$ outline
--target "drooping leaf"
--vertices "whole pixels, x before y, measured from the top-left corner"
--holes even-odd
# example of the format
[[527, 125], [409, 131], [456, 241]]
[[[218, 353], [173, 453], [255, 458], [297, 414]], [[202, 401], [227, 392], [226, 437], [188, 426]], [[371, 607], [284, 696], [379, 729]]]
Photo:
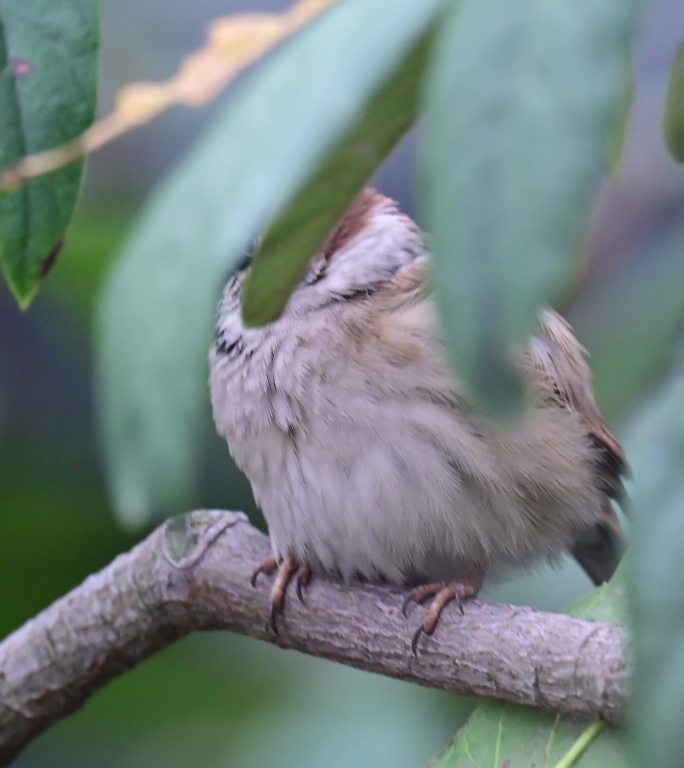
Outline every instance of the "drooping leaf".
[[459, 370], [484, 405], [499, 413], [515, 410], [519, 393], [509, 363], [512, 350], [533, 329], [538, 308], [557, 298], [574, 272], [595, 192], [608, 161], [608, 153], [629, 74], [628, 52], [639, 0], [616, 0], [539, 3], [535, 0], [463, 0], [455, 4], [439, 37], [429, 89], [424, 159], [427, 223], [433, 236], [435, 288], [446, 337]]
[[[104, 454], [116, 507], [129, 521], [141, 521], [157, 510], [167, 514], [188, 502], [196, 467], [198, 435], [207, 402], [206, 360], [212, 317], [222, 282], [252, 236], [278, 217], [295, 198], [308, 205], [307, 187], [326, 164], [329, 172], [327, 202], [338, 211], [380, 162], [415, 115], [415, 92], [421, 58], [412, 59], [416, 72], [404, 66], [436, 19], [446, 0], [350, 0], [335, 7], [279, 51], [246, 82], [220, 115], [209, 133], [151, 201], [107, 285], [99, 310], [99, 381]], [[290, 208], [286, 221], [300, 222], [301, 210]]]
[[636, 476], [633, 491], [633, 565], [630, 594], [632, 598], [635, 666], [632, 720], [638, 749], [636, 765], [656, 765], [663, 768], [676, 768], [682, 764], [681, 732], [681, 713], [684, 709], [684, 597], [680, 580], [684, 533], [684, 358], [680, 351], [677, 369], [641, 409], [628, 430], [625, 443]]
[[[98, 3], [94, 0], [0, 0], [0, 172], [24, 155], [63, 143], [81, 133], [93, 119], [96, 95], [99, 24]], [[0, 263], [8, 285], [21, 305], [28, 306], [58, 254], [77, 199], [82, 172], [82, 163], [77, 163], [10, 191], [0, 191]]]
[[[432, 768], [475, 768], [481, 766], [504, 766], [508, 768], [553, 767], [585, 736], [588, 742], [574, 764], [578, 768], [624, 768], [628, 763], [629, 747], [625, 730], [607, 726], [600, 728], [589, 722], [510, 704], [495, 702], [485, 702], [477, 707], [445, 752], [433, 761]], [[625, 564], [618, 569], [611, 583], [594, 590], [574, 605], [567, 613], [583, 618], [612, 623], [623, 623], [625, 618]]]
[[589, 286], [569, 316], [577, 335], [590, 351], [598, 403], [606, 418], [613, 423], [629, 414], [638, 403], [656, 387], [673, 363], [673, 345], [684, 329], [684, 223], [677, 220], [642, 245], [647, 255], [637, 254], [638, 258], [625, 262], [615, 277]]
[[425, 38], [406, 57], [399, 70], [377, 96], [359, 123], [345, 139], [342, 145], [321, 167], [269, 230], [254, 260], [245, 285], [243, 303], [243, 318], [248, 325], [259, 326], [276, 319], [282, 311], [290, 294], [301, 278], [313, 254], [361, 188], [416, 119], [418, 113], [420, 90], [431, 38]]
[[678, 48], [671, 69], [663, 126], [665, 140], [672, 156], [680, 163], [684, 162], [684, 42]]

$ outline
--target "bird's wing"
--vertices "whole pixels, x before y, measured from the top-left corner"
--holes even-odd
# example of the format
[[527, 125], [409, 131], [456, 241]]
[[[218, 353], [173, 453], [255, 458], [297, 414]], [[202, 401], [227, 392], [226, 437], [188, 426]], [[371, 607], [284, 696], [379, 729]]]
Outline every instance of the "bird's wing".
[[545, 397], [577, 412], [587, 426], [587, 432], [597, 449], [596, 473], [599, 487], [606, 495], [602, 510], [602, 520], [578, 539], [572, 553], [594, 582], [598, 584], [610, 578], [624, 550], [624, 541], [619, 522], [609, 500], [614, 498], [625, 508], [626, 496], [622, 479], [630, 476], [631, 472], [622, 447], [610, 430], [600, 414], [594, 398], [591, 373], [586, 360], [587, 353], [577, 340], [567, 322], [552, 310], [544, 310], [540, 315], [540, 335], [531, 338], [530, 355], [533, 366], [542, 378], [542, 390]]
[[622, 477], [631, 477], [631, 471], [622, 447], [610, 430], [599, 411], [594, 398], [591, 373], [586, 360], [587, 353], [577, 340], [567, 322], [556, 313], [547, 309], [540, 314], [541, 335], [531, 338], [530, 352], [534, 366], [546, 379], [546, 394], [559, 403], [576, 411], [586, 424], [588, 434], [597, 447], [599, 459], [597, 469], [602, 490], [610, 497], [622, 502], [625, 498]]

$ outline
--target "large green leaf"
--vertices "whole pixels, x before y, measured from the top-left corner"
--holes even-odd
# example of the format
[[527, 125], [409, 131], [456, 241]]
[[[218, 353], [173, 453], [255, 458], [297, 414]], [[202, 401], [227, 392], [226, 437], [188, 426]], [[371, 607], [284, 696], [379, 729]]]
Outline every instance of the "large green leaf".
[[608, 162], [612, 138], [622, 112], [629, 73], [628, 48], [640, 0], [557, 0], [549, 3], [536, 0], [462, 0], [455, 5], [438, 41], [429, 90], [424, 161], [426, 188], [426, 218], [433, 237], [435, 286], [446, 337], [459, 370], [486, 407], [503, 414], [519, 402], [513, 374], [508, 364], [512, 350], [533, 328], [539, 306], [557, 298], [575, 269], [595, 191]]
[[359, 123], [346, 138], [342, 145], [321, 167], [269, 230], [249, 272], [243, 299], [243, 316], [247, 324], [262, 325], [278, 318], [291, 292], [303, 275], [313, 254], [345, 211], [351, 201], [415, 120], [418, 113], [420, 91], [432, 37], [421, 41], [406, 57], [399, 70], [377, 96]]
[[[79, 135], [93, 120], [96, 96], [99, 20], [97, 0], [0, 0], [0, 170], [5, 169], [22, 156], [59, 145]], [[35, 179], [12, 191], [0, 193], [0, 261], [7, 283], [22, 306], [28, 305], [57, 255], [77, 199], [82, 172], [82, 163], [76, 163], [51, 174]]]
[[626, 434], [626, 447], [635, 472], [636, 483], [632, 492], [634, 507], [632, 536], [634, 564], [631, 583], [635, 656], [633, 722], [637, 738], [639, 765], [652, 765], [661, 768], [676, 768], [682, 764], [681, 714], [684, 710], [684, 593], [681, 588], [681, 568], [684, 537], [684, 356], [679, 354], [679, 368], [642, 409]]
[[684, 42], [678, 48], [672, 65], [663, 124], [664, 137], [671, 154], [680, 163], [684, 162]]
[[[432, 768], [474, 768], [480, 766], [506, 766], [510, 768], [553, 767], [575, 747], [581, 753], [576, 761], [569, 764], [582, 768], [624, 768], [628, 763], [628, 745], [626, 735], [622, 729], [606, 726], [601, 728], [595, 724], [532, 709], [499, 702], [486, 702], [478, 706], [446, 751], [432, 762]], [[570, 609], [568, 613], [582, 618], [614, 623], [623, 623], [625, 613], [624, 564], [610, 583], [594, 590]], [[582, 741], [588, 742], [582, 750]]]
[[[327, 164], [326, 203], [338, 212], [383, 158], [415, 115], [415, 91], [420, 73], [419, 46], [447, 0], [346, 0], [281, 49], [250, 78], [217, 119], [214, 127], [150, 202], [109, 281], [99, 307], [99, 390], [106, 465], [117, 509], [129, 520], [140, 521], [159, 509], [166, 514], [185, 505], [192, 488], [197, 460], [198, 433], [206, 402], [206, 358], [212, 318], [221, 284], [251, 237], [277, 218], [292, 200], [298, 200], [274, 231], [302, 221], [300, 206], [309, 206], [308, 188], [321, 192], [318, 171]], [[310, 247], [323, 226], [317, 209], [317, 222], [295, 246]], [[292, 275], [292, 266], [274, 273], [274, 282]], [[287, 254], [295, 263], [303, 254]]]
[[589, 286], [569, 316], [577, 335], [590, 351], [597, 398], [604, 415], [611, 421], [624, 418], [659, 382], [672, 365], [674, 344], [684, 328], [684, 222], [677, 220], [644, 243], [637, 258], [623, 264], [617, 275]]

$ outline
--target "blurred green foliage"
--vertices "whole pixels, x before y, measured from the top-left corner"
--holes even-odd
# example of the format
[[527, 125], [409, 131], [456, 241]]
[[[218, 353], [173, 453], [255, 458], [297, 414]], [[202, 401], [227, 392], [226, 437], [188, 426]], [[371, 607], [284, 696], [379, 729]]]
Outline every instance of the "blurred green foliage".
[[[125, 531], [110, 510], [101, 466], [128, 525], [190, 506], [221, 506], [254, 510], [248, 486], [229, 461], [224, 445], [211, 434], [204, 379], [211, 314], [223, 278], [248, 238], [274, 221], [279, 265], [268, 288], [281, 304], [301, 267], [302, 254], [380, 163], [415, 116], [415, 88], [423, 75], [421, 58], [409, 59], [447, 2], [349, 0], [284, 47], [241, 84], [210, 130], [140, 212], [115, 200], [83, 205], [53, 276], [29, 314], [20, 316], [4, 289], [0, 291], [0, 581], [4, 586], [0, 627], [6, 634], [146, 533], [144, 526]], [[680, 210], [662, 216], [622, 263], [582, 281], [575, 261], [609, 148], [615, 161], [615, 125], [623, 125], [627, 46], [639, 3], [460, 2], [442, 30], [428, 95], [425, 208], [437, 251], [435, 278], [457, 357], [472, 382], [482, 379], [472, 351], [487, 348], [499, 374], [506, 351], [529, 329], [539, 302], [567, 292], [569, 277], [576, 277], [570, 316], [593, 358], [598, 399], [609, 418], [629, 425], [627, 449], [636, 473], [633, 571], [629, 582], [635, 626], [638, 755], [661, 767], [679, 765], [678, 720], [684, 683], [684, 603], [670, 586], [684, 541], [682, 446], [680, 348], [684, 310], [684, 234]], [[450, 696], [367, 675], [224, 635], [187, 639], [99, 691], [82, 711], [37, 740], [16, 763], [22, 766], [251, 765], [414, 765], [425, 761], [456, 730], [472, 705]], [[523, 766], [531, 744], [547, 743], [553, 729], [555, 758], [587, 727], [497, 704], [480, 705], [464, 733], [477, 733], [479, 757], [472, 759], [474, 741], [456, 742], [438, 765], [500, 760]], [[589, 586], [575, 565], [488, 587], [487, 596], [558, 609]], [[576, 765], [624, 764], [622, 734], [605, 728]], [[615, 609], [614, 586], [589, 598], [591, 616], [600, 597], [602, 620]], [[98, 390], [93, 392], [92, 321], [98, 294]], [[680, 113], [675, 71], [666, 121]], [[96, 445], [95, 415], [105, 428], [104, 465]], [[292, 228], [321, 214], [302, 241]], [[500, 323], [486, 323], [494, 288]], [[498, 388], [481, 396], [503, 400], [511, 390]], [[107, 272], [117, 249], [124, 256]], [[505, 740], [495, 737], [505, 719]]]
[[452, 358], [482, 407], [499, 414], [520, 413], [521, 395], [510, 354], [535, 328], [537, 310], [546, 303], [558, 304], [577, 268], [577, 257], [602, 175], [608, 165], [608, 149], [620, 118], [631, 69], [628, 53], [639, 6], [638, 0], [605, 0], [599, 6], [591, 0], [541, 5], [533, 0], [502, 3], [498, 0], [462, 0], [454, 4], [442, 28], [427, 89], [426, 136], [423, 155], [426, 221], [432, 237], [435, 292]]
[[0, 539], [5, 545], [0, 564], [0, 583], [18, 586], [3, 598], [0, 614], [0, 633], [5, 634], [81, 581], [89, 573], [100, 568], [138, 537], [125, 533], [107, 512], [109, 505], [102, 486], [100, 469], [94, 445], [92, 395], [87, 362], [90, 318], [94, 304], [94, 290], [113, 251], [118, 246], [126, 216], [114, 208], [103, 208], [78, 215], [65, 250], [67, 258], [57, 269], [45, 296], [41, 296], [30, 314], [22, 316], [12, 306], [8, 294], [1, 292], [0, 399]]
[[635, 517], [633, 529], [634, 540], [639, 545], [634, 547], [631, 592], [634, 625], [635, 661], [633, 712], [636, 738], [638, 765], [676, 766], [681, 764], [681, 713], [684, 709], [684, 599], [679, 580], [684, 539], [684, 351], [680, 343], [674, 350], [676, 357], [674, 372], [641, 407], [632, 421], [626, 437], [626, 447], [640, 479], [634, 489], [634, 500], [638, 513]]
[[677, 50], [672, 66], [663, 125], [665, 140], [672, 155], [679, 163], [684, 162], [684, 43], [682, 43]]

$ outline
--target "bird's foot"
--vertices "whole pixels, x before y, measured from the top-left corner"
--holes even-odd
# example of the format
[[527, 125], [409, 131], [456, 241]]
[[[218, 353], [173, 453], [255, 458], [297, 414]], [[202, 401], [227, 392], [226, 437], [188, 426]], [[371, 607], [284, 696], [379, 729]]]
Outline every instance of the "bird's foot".
[[274, 634], [278, 634], [277, 615], [283, 613], [287, 588], [292, 579], [296, 574], [296, 593], [300, 601], [304, 604], [304, 589], [309, 585], [312, 575], [312, 569], [308, 563], [300, 563], [290, 556], [279, 562], [275, 556], [269, 556], [253, 573], [251, 579], [252, 586], [256, 587], [259, 575], [263, 573], [268, 576], [275, 574], [275, 578], [272, 585], [269, 598], [269, 625]]
[[431, 636], [434, 632], [444, 609], [450, 602], [455, 601], [463, 614], [463, 603], [477, 596], [482, 586], [484, 575], [479, 569], [460, 581], [450, 582], [446, 581], [423, 585], [413, 590], [406, 599], [402, 607], [402, 612], [406, 617], [408, 606], [413, 602], [421, 604], [431, 600], [426, 616], [412, 637], [411, 648], [414, 656], [417, 656], [418, 643], [422, 635]]

